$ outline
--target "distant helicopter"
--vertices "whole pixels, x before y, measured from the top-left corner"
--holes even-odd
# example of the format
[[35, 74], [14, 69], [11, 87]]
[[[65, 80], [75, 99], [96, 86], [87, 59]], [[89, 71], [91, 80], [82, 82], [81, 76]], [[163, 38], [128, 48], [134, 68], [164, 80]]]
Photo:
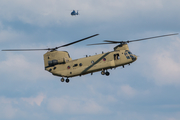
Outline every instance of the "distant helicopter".
[[[83, 58], [72, 60], [72, 58], [70, 58], [70, 56], [67, 51], [57, 51], [57, 49], [71, 45], [88, 39], [96, 36], [100, 34], [96, 34], [73, 42], [67, 44], [52, 48], [38, 49], [11, 49], [1, 50], [4, 51], [34, 51], [45, 50], [48, 52], [44, 54], [44, 64], [45, 70], [46, 70], [56, 76], [62, 77], [60, 78], [61, 82], [62, 82], [66, 81], [67, 83], [71, 80], [68, 79], [71, 77], [80, 76], [91, 73], [91, 75], [95, 72], [101, 71], [101, 74], [104, 75], [109, 76], [110, 74], [107, 69], [110, 69], [115, 68], [121, 66], [124, 68], [125, 65], [135, 62], [137, 60], [137, 56], [133, 54], [132, 53], [129, 49], [127, 44], [131, 42], [133, 42], [145, 40], [162, 37], [176, 35], [179, 33], [174, 33], [176, 34], [170, 34], [152, 37], [134, 40], [126, 41], [120, 41], [104, 40], [105, 43], [88, 44], [90, 45], [94, 45], [113, 44], [117, 44], [119, 45], [115, 46], [113, 51], [108, 52], [91, 56], [87, 56]], [[65, 78], [67, 79], [65, 81], [64, 77]]]
[[77, 9], [77, 13], [74, 9], [71, 13], [72, 16], [80, 15], [79, 14]]

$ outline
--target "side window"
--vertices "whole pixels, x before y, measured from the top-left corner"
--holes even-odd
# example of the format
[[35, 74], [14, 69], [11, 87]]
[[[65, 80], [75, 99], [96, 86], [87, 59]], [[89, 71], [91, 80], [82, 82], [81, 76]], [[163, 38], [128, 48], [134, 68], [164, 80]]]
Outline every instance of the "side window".
[[82, 63], [80, 63], [79, 66], [82, 66]]
[[119, 60], [120, 58], [119, 54], [114, 54], [114, 60]]
[[52, 61], [48, 61], [48, 65], [51, 66], [52, 66]]
[[55, 65], [59, 64], [58, 63], [58, 60], [52, 60], [52, 64]]
[[74, 64], [74, 66], [72, 67], [77, 67], [78, 65], [79, 64]]
[[58, 60], [51, 60], [53, 61], [48, 61], [48, 65], [51, 66], [57, 65], [58, 64]]

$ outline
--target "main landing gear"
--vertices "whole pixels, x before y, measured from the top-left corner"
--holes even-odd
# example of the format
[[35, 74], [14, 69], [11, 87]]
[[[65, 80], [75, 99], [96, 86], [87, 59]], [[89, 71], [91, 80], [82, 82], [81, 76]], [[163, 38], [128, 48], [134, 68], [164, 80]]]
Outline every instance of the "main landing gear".
[[109, 76], [110, 74], [106, 69], [106, 73], [103, 69], [101, 72], [102, 76], [103, 75]]
[[66, 83], [70, 83], [68, 82], [70, 81], [67, 77], [66, 81], [64, 78], [61, 78], [61, 82], [67, 81], [66, 82]]

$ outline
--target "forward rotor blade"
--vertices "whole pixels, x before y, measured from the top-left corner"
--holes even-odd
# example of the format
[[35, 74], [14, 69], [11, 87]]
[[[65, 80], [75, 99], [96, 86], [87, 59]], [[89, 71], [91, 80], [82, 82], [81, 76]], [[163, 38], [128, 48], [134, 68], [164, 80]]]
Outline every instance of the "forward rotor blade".
[[178, 35], [178, 33], [174, 33], [176, 34], [169, 34], [158, 36], [146, 38], [134, 40], [127, 41], [127, 43], [132, 42], [140, 41], [145, 40], [157, 38], [162, 37], [170, 36], [174, 35]]
[[114, 41], [108, 40], [104, 40], [104, 42], [115, 43], [120, 43], [124, 41]]
[[1, 51], [35, 51], [48, 50], [52, 50], [52, 48], [49, 48], [45, 49], [5, 49]]
[[128, 42], [126, 43], [139, 41], [145, 40], [157, 38], [162, 37], [170, 36], [174, 35], [178, 35], [178, 33], [174, 33], [176, 34], [170, 34], [158, 36], [151, 37], [140, 39], [127, 41], [114, 41], [108, 40], [104, 40], [104, 42], [115, 43], [125, 43]]
[[87, 46], [95, 45], [99, 45], [108, 44], [118, 44], [116, 43], [98, 43], [94, 44], [88, 44]]
[[85, 40], [96, 36], [100, 34], [96, 34], [91, 36], [75, 41], [64, 45], [54, 48], [57, 49], [63, 47], [64, 47], [77, 43]]

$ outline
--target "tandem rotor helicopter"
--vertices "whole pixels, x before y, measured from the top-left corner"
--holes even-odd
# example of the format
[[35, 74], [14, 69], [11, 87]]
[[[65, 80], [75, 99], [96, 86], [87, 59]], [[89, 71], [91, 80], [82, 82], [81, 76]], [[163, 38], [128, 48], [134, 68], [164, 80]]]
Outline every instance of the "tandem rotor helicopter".
[[69, 78], [77, 76], [80, 76], [91, 73], [91, 75], [95, 72], [101, 71], [101, 74], [104, 75], [109, 76], [110, 74], [107, 69], [110, 69], [122, 66], [124, 68], [125, 65], [135, 62], [137, 60], [137, 56], [133, 54], [132, 53], [129, 49], [127, 44], [133, 42], [141, 41], [151, 39], [169, 36], [176, 35], [179, 33], [174, 33], [176, 34], [169, 34], [158, 36], [145, 38], [141, 39], [125, 41], [120, 41], [104, 40], [104, 43], [88, 44], [91, 45], [96, 45], [113, 44], [117, 44], [119, 45], [115, 46], [113, 51], [100, 54], [92, 56], [87, 56], [83, 58], [73, 60], [70, 56], [67, 51], [57, 51], [57, 49], [64, 47], [66, 47], [74, 44], [88, 39], [96, 36], [100, 34], [96, 34], [73, 42], [67, 44], [52, 48], [38, 49], [6, 49], [1, 51], [35, 51], [44, 50], [48, 51], [44, 54], [44, 64], [45, 70], [46, 70], [56, 76], [62, 77], [61, 78], [61, 82], [62, 82], [66, 81], [67, 83], [70, 81]]

